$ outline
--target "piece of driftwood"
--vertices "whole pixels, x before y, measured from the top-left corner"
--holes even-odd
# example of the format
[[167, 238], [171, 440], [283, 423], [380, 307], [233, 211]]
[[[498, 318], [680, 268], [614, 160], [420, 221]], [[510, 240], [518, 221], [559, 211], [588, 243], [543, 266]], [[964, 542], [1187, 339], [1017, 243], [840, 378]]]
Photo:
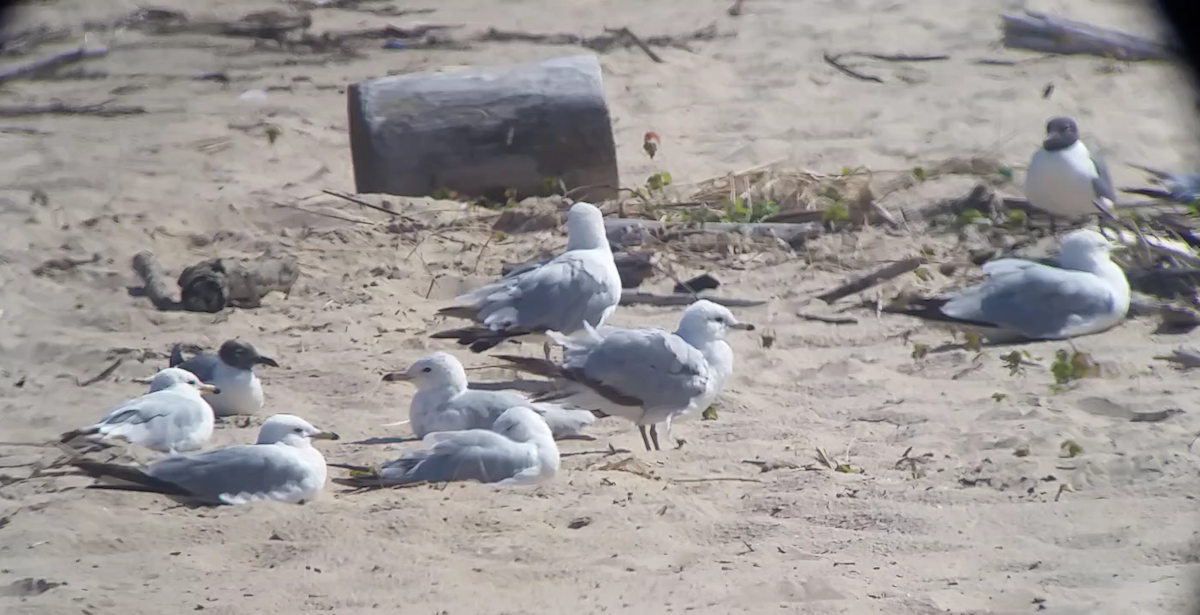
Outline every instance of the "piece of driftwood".
[[1021, 15], [1002, 14], [1004, 47], [1067, 55], [1086, 54], [1126, 61], [1167, 60], [1176, 56], [1174, 45], [1166, 44], [1116, 30], [1104, 28], [1054, 15], [1033, 11], [1027, 11]]
[[711, 274], [705, 273], [685, 281], [679, 281], [671, 291], [676, 294], [693, 293], [697, 293], [709, 290], [715, 290], [720, 286], [720, 282]]
[[727, 307], [749, 307], [765, 305], [768, 301], [728, 297], [723, 297], [700, 294], [657, 294], [638, 291], [623, 292], [620, 301], [620, 305], [633, 305], [637, 304], [659, 306], [685, 306], [702, 299]]
[[147, 113], [145, 108], [138, 106], [113, 106], [106, 102], [87, 105], [77, 105], [60, 102], [56, 102], [45, 104], [0, 106], [0, 117], [8, 118], [27, 117], [41, 115], [72, 115], [106, 117], [111, 117], [127, 115], [137, 115]]
[[102, 57], [108, 54], [109, 50], [105, 47], [88, 48], [82, 47], [81, 48], [61, 53], [24, 64], [10, 67], [0, 70], [0, 85], [14, 79], [39, 76], [53, 71], [66, 65], [94, 58]]
[[1159, 356], [1153, 357], [1157, 360], [1161, 360], [1166, 361], [1175, 365], [1182, 369], [1190, 369], [1200, 367], [1200, 350], [1193, 348], [1181, 347], [1172, 351], [1171, 355]]
[[143, 283], [143, 292], [158, 309], [216, 313], [228, 307], [252, 308], [259, 307], [263, 298], [273, 290], [288, 294], [299, 276], [299, 267], [296, 257], [286, 254], [276, 254], [269, 250], [254, 259], [211, 258], [186, 268], [177, 279], [181, 297], [178, 301], [173, 298], [174, 293], [165, 282], [165, 276], [154, 255], [147, 251], [139, 252], [133, 259], [133, 269]]
[[401, 75], [361, 81], [347, 88], [350, 140], [357, 192], [429, 197], [445, 190], [500, 201], [550, 195], [561, 185], [576, 192], [576, 198], [596, 201], [616, 198], [619, 177], [610, 115], [604, 96], [600, 64], [594, 55], [576, 55], [527, 64]]
[[850, 66], [845, 60], [851, 58], [865, 58], [888, 62], [924, 62], [948, 60], [951, 56], [943, 55], [884, 54], [861, 52], [849, 52], [838, 54], [832, 54], [827, 52], [822, 55], [825, 62], [840, 72], [857, 80], [879, 83], [886, 83], [882, 78], [862, 72], [855, 67]]
[[[637, 287], [654, 274], [654, 260], [655, 253], [651, 251], [634, 251], [632, 252], [617, 252], [613, 254], [621, 279], [622, 287], [628, 289]], [[551, 259], [541, 259], [524, 263], [507, 263], [502, 266], [501, 272], [503, 276], [508, 276], [521, 271], [539, 266]]]
[[917, 269], [925, 261], [920, 256], [894, 262], [860, 277], [854, 279], [832, 290], [817, 296], [816, 298], [828, 304], [850, 295], [860, 292], [881, 283]]
[[740, 232], [750, 236], [763, 237], [776, 237], [790, 244], [797, 243], [819, 236], [823, 231], [823, 226], [819, 223], [747, 223], [725, 222], [691, 223], [666, 223], [652, 220], [617, 218], [605, 218], [605, 227], [610, 240], [619, 245], [624, 244], [623, 238], [628, 234], [641, 232], [658, 233], [676, 231], [688, 231], [724, 233]]

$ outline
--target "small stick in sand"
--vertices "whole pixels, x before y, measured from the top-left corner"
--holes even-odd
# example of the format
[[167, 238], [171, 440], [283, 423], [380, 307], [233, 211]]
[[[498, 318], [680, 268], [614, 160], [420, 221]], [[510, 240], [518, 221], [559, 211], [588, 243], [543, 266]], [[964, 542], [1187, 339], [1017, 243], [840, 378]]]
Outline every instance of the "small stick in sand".
[[623, 27], [614, 31], [611, 31], [626, 37], [642, 50], [651, 60], [657, 63], [662, 63], [665, 61], [656, 53], [639, 37], [635, 34], [627, 27]]
[[920, 257], [914, 257], [900, 261], [897, 261], [851, 281], [823, 294], [817, 296], [816, 298], [828, 304], [850, 295], [863, 291], [876, 285], [917, 269], [925, 260]]
[[20, 105], [0, 107], [0, 117], [11, 118], [36, 116], [41, 115], [74, 115], [104, 117], [112, 117], [126, 115], [136, 115], [148, 113], [145, 108], [138, 106], [109, 106], [109, 100], [101, 103], [86, 105], [76, 105], [58, 102], [36, 105]]
[[0, 71], [0, 84], [14, 79], [39, 76], [56, 70], [66, 65], [107, 55], [109, 51], [107, 47], [91, 48], [81, 48], [61, 53], [25, 64], [8, 68]]
[[864, 52], [849, 52], [835, 55], [825, 52], [823, 56], [824, 61], [843, 73], [858, 80], [879, 83], [884, 83], [884, 80], [878, 77], [860, 72], [847, 66], [842, 60], [853, 57], [866, 58], [889, 62], [923, 62], [949, 60], [951, 56], [943, 55], [890, 54], [880, 54]]
[[125, 358], [118, 358], [105, 369], [97, 375], [84, 381], [80, 381], [76, 378], [77, 385], [81, 387], [85, 387], [105, 379], [112, 375], [123, 362]]

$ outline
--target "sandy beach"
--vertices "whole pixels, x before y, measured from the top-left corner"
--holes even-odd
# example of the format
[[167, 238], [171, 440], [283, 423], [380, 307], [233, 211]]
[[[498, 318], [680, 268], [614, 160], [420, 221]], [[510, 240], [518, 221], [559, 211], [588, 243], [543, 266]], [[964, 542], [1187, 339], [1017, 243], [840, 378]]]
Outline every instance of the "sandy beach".
[[[192, 510], [155, 495], [83, 489], [91, 478], [38, 469], [61, 455], [48, 442], [146, 388], [133, 381], [165, 367], [173, 343], [214, 350], [227, 338], [247, 339], [281, 365], [258, 369], [267, 394], [263, 414], [218, 425], [213, 444], [249, 443], [266, 415], [287, 411], [344, 438], [316, 444], [332, 462], [375, 463], [396, 456], [393, 448], [348, 443], [373, 436], [401, 436], [413, 387], [380, 379], [434, 350], [451, 351], [469, 367], [498, 363], [427, 335], [455, 323], [434, 315], [452, 297], [498, 275], [503, 263], [526, 261], [565, 245], [563, 229], [495, 237], [489, 218], [456, 202], [372, 196], [430, 225], [479, 215], [479, 222], [437, 235], [408, 231], [388, 216], [321, 194], [324, 189], [354, 192], [344, 95], [348, 84], [385, 74], [528, 61], [587, 50], [529, 43], [472, 43], [468, 49], [387, 49], [377, 40], [351, 60], [206, 33], [151, 36], [128, 27], [87, 33], [87, 42], [114, 47], [77, 79], [13, 80], [0, 87], [2, 106], [52, 102], [143, 106], [145, 114], [113, 117], [54, 115], [0, 120], [0, 609], [7, 614], [319, 613], [511, 614], [582, 613], [1178, 614], [1195, 604], [1199, 564], [1197, 378], [1154, 359], [1196, 337], [1156, 335], [1153, 319], [1136, 319], [1073, 344], [1096, 359], [1102, 375], [1058, 388], [1046, 367], [1065, 341], [1022, 345], [1040, 364], [1011, 374], [997, 350], [915, 353], [953, 340], [911, 318], [852, 309], [859, 295], [827, 307], [811, 297], [892, 260], [931, 250], [937, 262], [963, 258], [955, 233], [879, 226], [825, 234], [800, 251], [752, 246], [670, 254], [670, 267], [682, 279], [710, 271], [723, 283], [718, 294], [769, 300], [734, 312], [759, 330], [731, 333], [737, 368], [711, 421], [692, 416], [675, 424], [670, 451], [644, 453], [635, 427], [613, 418], [590, 427], [598, 442], [562, 442], [563, 453], [616, 446], [634, 453], [569, 457], [551, 484], [501, 491], [478, 483], [349, 494], [332, 484], [317, 502]], [[1000, 48], [1000, 13], [1030, 8], [1150, 35], [1161, 26], [1133, 0], [1016, 2], [747, 0], [739, 17], [726, 15], [731, 0], [444, 1], [397, 6], [433, 12], [391, 17], [350, 10], [313, 9], [313, 31], [427, 24], [457, 24], [456, 35], [494, 28], [593, 35], [626, 25], [642, 36], [686, 33], [715, 22], [721, 37], [657, 50], [660, 64], [633, 46], [600, 53], [624, 185], [666, 170], [680, 186], [774, 162], [827, 174], [858, 167], [900, 173], [952, 157], [988, 156], [1016, 168], [1016, 180], [996, 190], [1019, 197], [1023, 171], [1050, 115], [1072, 114], [1090, 148], [1107, 158], [1118, 186], [1141, 185], [1144, 176], [1128, 163], [1192, 171], [1198, 151], [1195, 94], [1177, 66], [1052, 56], [1013, 65], [980, 65], [979, 59], [1040, 57]], [[269, 246], [296, 255], [303, 273], [289, 296], [271, 295], [261, 308], [206, 314], [160, 311], [130, 292], [132, 255], [150, 249], [172, 274], [206, 257], [254, 257]], [[132, 1], [57, 0], [28, 9], [22, 23], [77, 27], [70, 38], [7, 61], [19, 62], [83, 44], [82, 23], [110, 23], [138, 8]], [[821, 60], [825, 51], [949, 55], [948, 61], [865, 65], [882, 83], [851, 79]], [[879, 203], [894, 213], [965, 193], [977, 180], [954, 175], [886, 196]], [[160, 1], [157, 6], [223, 19], [288, 5], [263, 0]], [[958, 286], [979, 273], [968, 266], [949, 278], [931, 265], [928, 280], [909, 273], [864, 293], [872, 297]], [[675, 327], [681, 308], [620, 307], [611, 325]], [[646, 130], [663, 139], [653, 160], [641, 150]], [[800, 313], [852, 318], [848, 325], [805, 320]], [[818, 448], [850, 471], [835, 471], [815, 461]], [[674, 282], [659, 274], [644, 289], [668, 293]], [[511, 371], [471, 371], [480, 380], [505, 379]], [[110, 376], [80, 387], [118, 359], [124, 360]], [[1140, 420], [1144, 414], [1176, 409], [1163, 420]], [[504, 348], [539, 355], [540, 344]]]

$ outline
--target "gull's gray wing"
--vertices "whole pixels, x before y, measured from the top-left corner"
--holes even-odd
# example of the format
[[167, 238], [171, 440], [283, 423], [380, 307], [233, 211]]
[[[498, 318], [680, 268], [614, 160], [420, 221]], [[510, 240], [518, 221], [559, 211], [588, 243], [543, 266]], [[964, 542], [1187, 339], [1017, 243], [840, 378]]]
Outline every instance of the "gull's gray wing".
[[1103, 280], [1089, 273], [1062, 269], [1034, 263], [1028, 266], [992, 275], [979, 285], [965, 289], [953, 295], [941, 306], [940, 311], [951, 318], [1013, 330], [1030, 338], [1054, 338], [1069, 337], [1072, 331], [1097, 319], [1111, 315], [1116, 308], [1116, 299], [1112, 291]]
[[173, 396], [164, 396], [169, 391], [161, 390], [144, 395], [124, 402], [113, 408], [98, 421], [94, 426], [109, 426], [121, 424], [138, 425], [147, 423], [156, 418], [165, 416], [171, 412], [170, 402]]
[[474, 301], [480, 307], [475, 320], [495, 331], [514, 329], [526, 331], [542, 331], [549, 329], [569, 334], [579, 329], [585, 320], [595, 326], [605, 310], [616, 304], [619, 297], [613, 296], [605, 277], [609, 273], [598, 250], [579, 250], [565, 253], [542, 266], [508, 277], [463, 296], [462, 300]]
[[[527, 401], [520, 397], [511, 393], [500, 391], [468, 390], [456, 396], [439, 409], [438, 416], [431, 420], [431, 428], [427, 432], [454, 431], [476, 429], [489, 429], [498, 417], [510, 407], [528, 405]], [[444, 423], [444, 427], [438, 426]]]
[[1098, 178], [1093, 179], [1093, 190], [1097, 196], [1106, 198], [1113, 203], [1117, 202], [1116, 191], [1112, 181], [1109, 169], [1103, 158], [1098, 155], [1094, 154], [1090, 156]]
[[207, 504], [229, 504], [241, 501], [271, 498], [304, 489], [303, 485], [310, 477], [310, 468], [302, 462], [291, 447], [275, 444], [271, 445], [236, 445], [191, 455], [179, 455], [165, 458], [150, 465], [146, 470], [147, 475], [185, 490], [192, 497]]
[[610, 331], [602, 338], [564, 348], [563, 374], [569, 379], [583, 384], [614, 403], [645, 408], [681, 410], [688, 407], [693, 399], [705, 393], [709, 380], [708, 367], [702, 353], [671, 332], [651, 329], [619, 329]]
[[431, 483], [472, 480], [484, 483], [494, 483], [510, 478], [536, 464], [536, 459], [529, 453], [529, 445], [518, 444], [499, 434], [485, 430], [434, 433], [426, 437], [426, 441], [435, 443], [432, 448], [413, 451], [383, 465], [380, 470], [377, 482], [384, 486], [392, 486], [423, 482]]
[[204, 383], [211, 383], [220, 360], [215, 354], [204, 352], [199, 353], [188, 359], [183, 359], [180, 345], [176, 344], [172, 349], [168, 367], [175, 367], [189, 371]]

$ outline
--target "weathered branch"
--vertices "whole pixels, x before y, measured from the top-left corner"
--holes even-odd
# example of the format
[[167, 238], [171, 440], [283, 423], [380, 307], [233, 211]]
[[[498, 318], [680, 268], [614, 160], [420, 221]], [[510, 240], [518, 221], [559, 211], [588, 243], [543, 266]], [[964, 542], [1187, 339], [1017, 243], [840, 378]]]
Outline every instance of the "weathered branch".
[[106, 56], [109, 51], [106, 47], [90, 48], [81, 48], [61, 53], [45, 58], [17, 66], [9, 67], [0, 71], [0, 84], [15, 79], [26, 77], [33, 77], [53, 71], [63, 66], [89, 59]]
[[1173, 46], [1116, 30], [1103, 28], [1058, 16], [1027, 10], [1024, 15], [1002, 15], [1005, 47], [1068, 55], [1086, 54], [1126, 61], [1166, 60], [1176, 56]]
[[894, 262], [863, 276], [854, 279], [832, 290], [815, 297], [828, 305], [842, 298], [865, 290], [880, 283], [894, 278], [917, 269], [925, 261], [920, 256]]
[[656, 294], [637, 291], [623, 292], [620, 301], [620, 305], [631, 305], [638, 304], [658, 306], [685, 306], [702, 299], [727, 307], [751, 307], [767, 304], [766, 300], [759, 300], [729, 297], [725, 297], [697, 294]]

